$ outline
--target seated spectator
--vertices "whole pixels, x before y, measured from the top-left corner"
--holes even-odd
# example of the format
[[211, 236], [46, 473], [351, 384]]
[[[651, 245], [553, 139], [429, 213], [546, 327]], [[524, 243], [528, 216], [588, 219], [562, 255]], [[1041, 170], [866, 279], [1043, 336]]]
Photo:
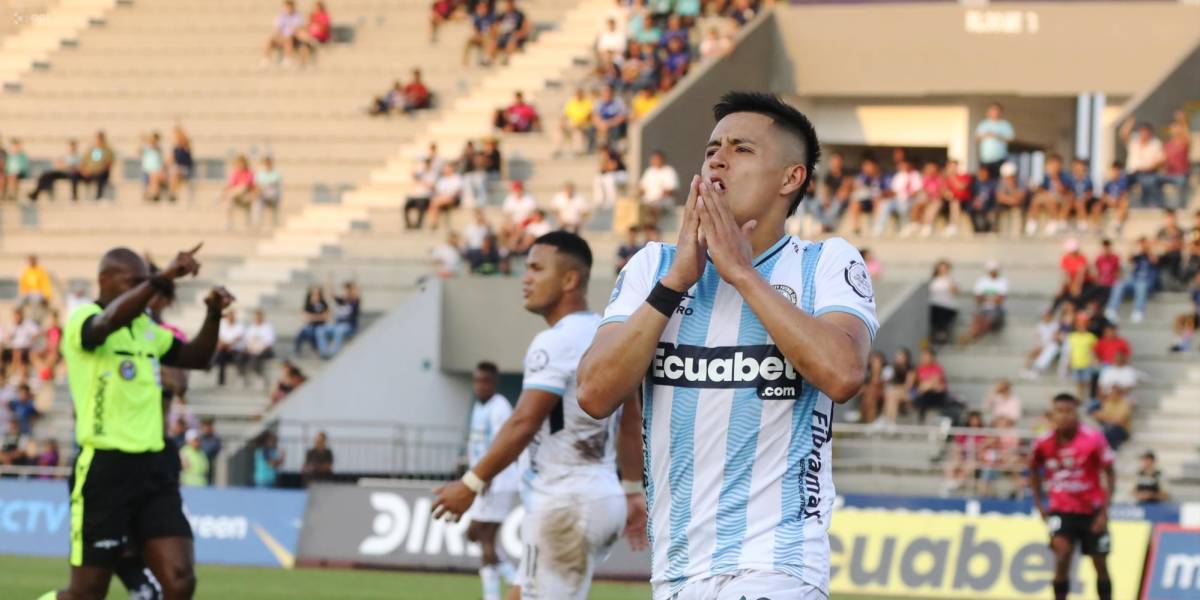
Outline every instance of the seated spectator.
[[462, 232], [463, 246], [464, 250], [468, 252], [480, 250], [483, 246], [486, 238], [493, 235], [492, 228], [483, 209], [477, 208], [472, 211], [473, 222], [464, 227]]
[[180, 467], [179, 482], [181, 486], [198, 487], [204, 487], [210, 484], [211, 467], [209, 459], [201, 447], [200, 431], [194, 429], [188, 429], [185, 434], [184, 444], [179, 451]]
[[1120, 257], [1112, 251], [1112, 242], [1108, 239], [1102, 239], [1101, 244], [1101, 250], [1094, 261], [1094, 274], [1091, 287], [1088, 293], [1089, 300], [1096, 300], [1102, 304], [1106, 303], [1120, 275]]
[[1140, 380], [1141, 376], [1137, 370], [1128, 363], [1130, 357], [1129, 353], [1122, 351], [1117, 353], [1114, 363], [1105, 367], [1102, 371], [1097, 383], [1098, 391], [1097, 398], [1105, 398], [1115, 395], [1129, 399], [1132, 391]]
[[929, 316], [930, 330], [930, 341], [934, 344], [946, 344], [952, 339], [954, 324], [959, 313], [957, 299], [959, 291], [951, 275], [952, 266], [948, 261], [942, 260], [935, 265], [933, 276], [930, 281], [928, 294], [930, 310]]
[[[36, 465], [43, 468], [48, 469], [60, 466], [61, 460], [58, 443], [56, 439], [50, 438], [44, 441], [44, 446], [41, 453], [37, 456]], [[49, 479], [53, 477], [49, 475], [42, 478]]]
[[510, 192], [506, 197], [501, 208], [505, 219], [500, 231], [500, 245], [504, 250], [509, 250], [517, 246], [524, 229], [531, 219], [533, 214], [537, 209], [537, 203], [532, 196], [525, 191], [523, 182], [517, 180], [512, 182]]
[[858, 422], [865, 424], [870, 424], [876, 421], [883, 401], [887, 376], [891, 373], [888, 369], [887, 358], [882, 352], [874, 351], [869, 356], [864, 384], [859, 393]]
[[605, 85], [601, 92], [600, 100], [595, 106], [593, 112], [593, 122], [596, 139], [593, 145], [612, 149], [626, 137], [627, 129], [628, 111], [622, 99], [617, 96], [612, 85]]
[[490, 275], [506, 272], [504, 267], [508, 260], [501, 255], [496, 236], [489, 232], [482, 240], [480, 246], [476, 249], [468, 249], [464, 254], [472, 274], [483, 275]]
[[655, 150], [650, 156], [650, 164], [643, 172], [639, 185], [642, 203], [649, 212], [648, 217], [650, 223], [657, 223], [660, 214], [663, 210], [672, 206], [677, 202], [675, 195], [679, 187], [679, 178], [674, 168], [665, 162], [665, 156], [661, 150]]
[[1163, 487], [1161, 471], [1157, 467], [1154, 451], [1148, 450], [1141, 455], [1139, 469], [1136, 476], [1135, 499], [1138, 505], [1154, 504], [1167, 501], [1170, 497]]
[[222, 193], [222, 202], [225, 208], [226, 216], [226, 230], [231, 230], [233, 225], [234, 210], [244, 210], [248, 212], [256, 201], [256, 191], [254, 183], [254, 172], [250, 169], [248, 159], [243, 155], [238, 155], [233, 162], [233, 166]]
[[1192, 199], [1189, 182], [1191, 173], [1190, 154], [1191, 135], [1190, 128], [1186, 115], [1179, 115], [1184, 111], [1177, 111], [1177, 115], [1182, 116], [1182, 120], [1175, 120], [1168, 128], [1168, 138], [1163, 145], [1164, 161], [1164, 171], [1161, 179], [1164, 184], [1168, 184], [1174, 187], [1176, 193], [1173, 206], [1179, 209], [1186, 209]]
[[285, 456], [282, 450], [278, 450], [278, 441], [276, 436], [272, 431], [267, 431], [261, 437], [254, 453], [254, 460], [253, 479], [255, 487], [271, 488], [276, 486], [277, 482], [278, 472], [282, 467]]
[[976, 281], [973, 291], [976, 301], [976, 313], [973, 319], [970, 330], [959, 343], [968, 344], [988, 333], [1002, 329], [1005, 321], [1005, 304], [1008, 291], [1008, 284], [1007, 279], [1000, 275], [1000, 264], [993, 260], [985, 265], [987, 273]]
[[601, 57], [608, 53], [618, 54], [622, 52], [627, 45], [627, 39], [625, 33], [622, 28], [618, 27], [617, 19], [612, 18], [608, 18], [606, 22], [606, 28], [597, 38], [596, 47], [597, 57]]
[[179, 192], [183, 185], [191, 181], [195, 175], [195, 165], [190, 140], [185, 131], [178, 125], [173, 128], [173, 142], [172, 153], [167, 166], [168, 174], [168, 197], [173, 203], [178, 198]]
[[283, 4], [283, 11], [276, 17], [272, 31], [265, 47], [261, 66], [267, 66], [273, 58], [275, 51], [279, 52], [282, 58], [281, 62], [285, 66], [292, 66], [294, 56], [299, 55], [299, 61], [301, 66], [305, 65], [308, 61], [310, 49], [304, 42], [305, 30], [304, 18], [297, 12], [294, 0], [285, 0]]
[[240, 368], [243, 359], [242, 355], [245, 341], [245, 326], [238, 320], [236, 311], [231, 309], [226, 312], [225, 318], [219, 326], [218, 339], [213, 358], [214, 363], [217, 368], [217, 386], [224, 386], [226, 382], [226, 369], [228, 365], [232, 364]]
[[158, 201], [167, 187], [167, 172], [165, 160], [160, 147], [161, 139], [157, 131], [144, 136], [140, 152], [142, 173], [144, 186], [144, 200]]
[[[222, 440], [215, 434], [214, 423], [214, 418], [210, 416], [201, 420], [199, 435], [200, 449], [208, 460], [210, 465], [215, 465], [218, 456], [222, 447]], [[207, 485], [212, 485], [214, 477], [214, 469], [209, 469]]]
[[262, 212], [266, 209], [272, 212], [272, 225], [279, 226], [279, 212], [282, 194], [282, 178], [271, 157], [267, 156], [262, 159], [261, 168], [254, 173], [254, 188], [258, 196], [253, 205], [251, 221], [254, 226], [261, 226]]
[[399, 108], [407, 114], [417, 110], [428, 109], [432, 107], [432, 93], [424, 83], [422, 77], [421, 69], [415, 68], [411, 72], [411, 80], [403, 87], [403, 104]]
[[[1103, 371], [1115, 365], [1119, 355], [1123, 354], [1127, 356], [1132, 356], [1132, 350], [1129, 342], [1118, 334], [1117, 325], [1106, 322], [1103, 326], [1101, 335], [1094, 349], [1097, 365], [1099, 369], [1095, 375], [1099, 377]], [[1099, 397], [1095, 393], [1093, 397]]]
[[916, 369], [916, 393], [913, 402], [918, 412], [919, 423], [924, 424], [926, 413], [932, 408], [941, 409], [948, 403], [948, 388], [945, 370], [936, 360], [936, 353], [931, 349], [926, 348], [921, 351], [920, 362]]
[[307, 46], [310, 52], [314, 51], [321, 45], [328, 43], [332, 36], [332, 25], [331, 18], [324, 3], [317, 0], [308, 16], [308, 23], [300, 35], [302, 42]]
[[1163, 181], [1159, 172], [1167, 160], [1161, 141], [1155, 136], [1152, 126], [1148, 123], [1139, 123], [1132, 136], [1127, 136], [1126, 157], [1125, 169], [1140, 191], [1141, 206], [1156, 207], [1164, 206], [1162, 187]]
[[887, 227], [890, 217], [894, 214], [897, 219], [897, 228], [903, 235], [910, 235], [913, 229], [907, 225], [910, 214], [911, 206], [923, 187], [921, 174], [914, 169], [909, 161], [902, 161], [897, 164], [897, 172], [891, 177], [889, 186], [891, 194], [884, 197], [875, 207], [875, 217], [874, 234], [878, 236], [883, 234]]
[[971, 219], [973, 231], [977, 234], [994, 231], [994, 220], [996, 205], [997, 182], [986, 167], [980, 167], [971, 185], [971, 199], [965, 206]]
[[823, 233], [832, 233], [837, 227], [843, 213], [850, 200], [855, 178], [845, 169], [842, 154], [835, 152], [829, 156], [827, 165], [816, 186], [816, 197], [815, 202], [809, 202], [808, 212], [820, 225]]
[[[1026, 361], [1026, 370], [1022, 373], [1023, 378], [1031, 380], [1035, 379], [1051, 365], [1058, 356], [1063, 340], [1059, 322], [1055, 317], [1054, 311], [1046, 311], [1035, 328], [1035, 344], [1027, 354]], [[1065, 306], [1064, 310], [1070, 308]]]
[[882, 176], [876, 161], [870, 157], [864, 157], [861, 166], [861, 171], [854, 183], [848, 215], [854, 236], [861, 235], [861, 225], [860, 221], [863, 215], [870, 215], [874, 213], [876, 206], [882, 202], [885, 194]]
[[83, 156], [79, 171], [79, 181], [95, 184], [95, 199], [98, 201], [103, 198], [109, 181], [115, 155], [107, 143], [106, 136], [103, 131], [97, 131], [93, 145]]
[[582, 230], [591, 216], [591, 203], [577, 191], [573, 182], [568, 181], [564, 184], [563, 189], [552, 198], [551, 206], [555, 212], [555, 219], [560, 229], [579, 234]]
[[974, 178], [968, 173], [961, 169], [958, 161], [954, 159], [949, 159], [946, 164], [942, 174], [945, 192], [945, 204], [943, 213], [946, 217], [946, 227], [943, 233], [946, 237], [952, 237], [958, 234], [958, 225], [962, 217], [962, 213], [973, 198], [973, 188]]
[[391, 88], [382, 95], [374, 98], [371, 107], [368, 108], [368, 113], [373, 116], [386, 116], [401, 108], [403, 104], [404, 86], [400, 80], [395, 80]]
[[630, 118], [631, 122], [639, 122], [656, 108], [662, 97], [658, 90], [650, 86], [642, 86], [636, 92], [631, 103]]
[[[420, 166], [413, 172], [413, 184], [406, 199], [403, 210], [406, 230], [421, 229], [424, 223], [425, 215], [429, 208], [435, 189], [438, 171], [434, 169], [434, 158], [428, 157], [421, 161]], [[415, 218], [411, 215], [416, 212]]]
[[989, 422], [994, 422], [999, 418], [1008, 419], [1012, 424], [1020, 421], [1022, 410], [1021, 400], [1012, 391], [1011, 384], [1008, 379], [1000, 379], [984, 399], [984, 409], [987, 413]]
[[326, 344], [329, 358], [339, 353], [345, 341], [354, 337], [358, 330], [360, 311], [360, 295], [356, 284], [352, 281], [346, 281], [343, 285], [343, 291], [341, 295], [334, 295], [334, 320], [324, 331], [328, 339]]
[[467, 40], [463, 50], [462, 61], [462, 67], [468, 66], [471, 50], [477, 50], [479, 55], [477, 61], [480, 66], [489, 66], [494, 59], [497, 49], [497, 17], [493, 13], [489, 2], [477, 2], [474, 7], [474, 11], [471, 17], [471, 33]]
[[8, 402], [9, 417], [17, 421], [19, 433], [24, 436], [32, 435], [34, 421], [42, 416], [35, 406], [32, 392], [29, 384], [21, 383], [16, 388], [16, 397]]
[[628, 180], [628, 175], [624, 164], [619, 155], [613, 149], [605, 148], [600, 151], [600, 171], [594, 180], [593, 200], [595, 205], [602, 208], [610, 208], [614, 207], [618, 198], [618, 188], [625, 186]]
[[34, 320], [26, 317], [21, 309], [13, 310], [13, 324], [5, 333], [6, 341], [4, 349], [0, 354], [3, 358], [3, 362], [23, 372], [29, 367], [33, 345], [40, 333], [40, 328]]
[[1096, 336], [1087, 329], [1088, 319], [1081, 314], [1077, 316], [1074, 330], [1066, 336], [1066, 344], [1069, 370], [1071, 379], [1077, 384], [1077, 395], [1081, 398], [1091, 398], [1090, 387], [1095, 367], [1095, 347], [1098, 341]]
[[310, 285], [302, 308], [303, 326], [297, 334], [294, 344], [294, 356], [301, 357], [304, 343], [311, 344], [321, 357], [327, 356], [326, 337], [323, 332], [330, 315], [330, 308], [321, 285]]
[[661, 30], [655, 26], [652, 14], [647, 10], [644, 0], [635, 0], [628, 9], [627, 28], [627, 34], [630, 39], [639, 43], [657, 44], [661, 37]]
[[332, 451], [328, 448], [327, 435], [323, 430], [316, 434], [313, 447], [307, 451], [301, 473], [306, 486], [315, 481], [332, 480], [334, 457]]
[[489, 204], [488, 185], [501, 179], [503, 162], [502, 155], [498, 147], [498, 140], [491, 136], [483, 138], [483, 149], [474, 155], [475, 170], [468, 174], [465, 181], [467, 187], [466, 192], [471, 197], [473, 206], [485, 206]]
[[705, 36], [699, 47], [699, 52], [702, 59], [706, 61], [712, 59], [721, 57], [729, 53], [733, 46], [732, 40], [726, 37], [722, 36], [718, 27], [714, 26], [708, 29]]
[[54, 183], [65, 179], [71, 181], [72, 197], [73, 202], [78, 200], [78, 176], [81, 159], [78, 149], [78, 144], [74, 138], [67, 141], [67, 150], [62, 156], [55, 158], [51, 169], [39, 174], [35, 189], [27, 196], [31, 202], [35, 202], [44, 191], [54, 200]]
[[494, 127], [503, 131], [513, 133], [527, 133], [540, 129], [539, 118], [535, 107], [525, 102], [523, 93], [518, 91], [514, 96], [514, 102], [506, 108], [497, 110], [493, 122]]
[[530, 37], [532, 27], [524, 12], [517, 8], [513, 0], [503, 0], [500, 11], [497, 17], [496, 30], [496, 47], [499, 52], [503, 52], [501, 59], [502, 63], [507, 64], [508, 59], [520, 49]]
[[1112, 231], [1114, 235], [1120, 236], [1128, 217], [1129, 207], [1129, 195], [1130, 179], [1124, 174], [1121, 162], [1114, 162], [1109, 166], [1108, 178], [1105, 180], [1099, 200], [1092, 205], [1091, 220], [1097, 229], [1103, 232], [1107, 230], [1103, 227], [1102, 218], [1106, 211], [1111, 211], [1115, 214], [1110, 219], [1110, 224], [1113, 224]]
[[1185, 233], [1178, 223], [1175, 209], [1165, 209], [1163, 223], [1154, 235], [1157, 243], [1158, 258], [1156, 266], [1159, 277], [1159, 285], [1164, 289], [1170, 291], [1180, 291], [1187, 286], [1182, 273], [1183, 261], [1183, 250]]
[[249, 385], [249, 373], [256, 375], [262, 380], [264, 390], [269, 384], [265, 371], [266, 364], [275, 357], [274, 346], [276, 336], [272, 325], [265, 320], [265, 314], [263, 310], [257, 308], [254, 312], [254, 322], [245, 329], [244, 338], [243, 360], [241, 364], [243, 368], [242, 375], [245, 383]]
[[1072, 161], [1070, 174], [1066, 179], [1070, 192], [1060, 209], [1059, 221], [1065, 225], [1073, 214], [1075, 218], [1076, 228], [1080, 233], [1088, 232], [1089, 216], [1097, 201], [1093, 191], [1093, 186], [1086, 161], [1077, 158]]
[[995, 197], [996, 231], [1000, 231], [1001, 224], [1005, 221], [1010, 222], [1010, 234], [1014, 237], [1020, 236], [1022, 229], [1023, 216], [1028, 196], [1026, 191], [1018, 179], [1016, 165], [1010, 162], [1004, 162], [999, 169], [1000, 178], [996, 186]]
[[460, 275], [463, 252], [459, 245], [459, 238], [457, 232], [449, 231], [445, 241], [434, 246], [430, 252], [432, 262], [437, 276], [444, 279]]
[[1121, 393], [1110, 393], [1102, 399], [1097, 410], [1092, 413], [1093, 418], [1097, 421], [1109, 445], [1114, 451], [1130, 439], [1130, 425], [1132, 417], [1132, 406], [1127, 396]]
[[618, 246], [617, 253], [617, 259], [615, 263], [615, 270], [618, 275], [631, 258], [644, 246], [639, 241], [639, 235], [641, 228], [635, 225], [630, 227], [627, 232], [627, 236], [624, 242]]
[[0, 190], [4, 190], [4, 195], [0, 199], [16, 200], [19, 196], [19, 189], [20, 181], [30, 177], [30, 162], [20, 140], [13, 138], [5, 160], [5, 184]]
[[445, 23], [453, 19], [457, 8], [458, 0], [435, 0], [432, 4], [430, 16], [430, 34], [429, 39], [431, 44], [437, 44], [437, 30]]
[[433, 195], [429, 205], [429, 218], [432, 230], [436, 231], [441, 224], [443, 212], [447, 212], [458, 207], [461, 203], [463, 184], [462, 176], [458, 172], [455, 164], [450, 161], [443, 165], [441, 173], [434, 183]]
[[[951, 456], [946, 466], [945, 474], [946, 480], [943, 491], [943, 496], [962, 491], [967, 488], [969, 478], [972, 485], [971, 493], [975, 492], [973, 484], [979, 473], [979, 463], [983, 449], [988, 440], [986, 435], [973, 433], [961, 433], [954, 436]], [[971, 411], [968, 415], [966, 423], [964, 427], [968, 429], [979, 429], [983, 427], [983, 417], [978, 411]]]
[[27, 265], [18, 278], [18, 306], [34, 305], [34, 306], [46, 304], [54, 298], [53, 284], [51, 276], [40, 264], [37, 256], [30, 254], [27, 260]]
[[593, 135], [591, 130], [593, 117], [593, 104], [591, 99], [585, 92], [583, 88], [576, 88], [574, 94], [564, 105], [559, 130], [559, 135], [555, 140], [554, 157], [560, 156], [564, 146], [569, 144], [576, 155], [592, 152]]
[[1138, 238], [1138, 249], [1129, 259], [1131, 268], [1129, 273], [1117, 283], [1110, 294], [1104, 316], [1110, 321], [1119, 322], [1118, 309], [1126, 295], [1132, 293], [1134, 300], [1134, 307], [1131, 320], [1135, 325], [1143, 320], [1145, 309], [1149, 296], [1157, 283], [1157, 265], [1158, 259], [1149, 239], [1145, 236]]
[[887, 368], [884, 392], [883, 414], [882, 418], [875, 421], [880, 426], [886, 428], [894, 428], [901, 410], [907, 411], [913, 408], [913, 401], [916, 395], [917, 385], [917, 373], [912, 362], [911, 353], [907, 348], [900, 348], [894, 353], [892, 362]]
[[538, 209], [533, 212], [528, 221], [514, 241], [514, 245], [509, 249], [511, 254], [521, 256], [526, 255], [536, 239], [552, 231], [552, 227], [546, 218], [546, 213], [543, 209]]
[[670, 37], [667, 46], [666, 55], [663, 61], [663, 67], [672, 78], [677, 80], [682, 78], [688, 73], [691, 63], [691, 53], [687, 46], [686, 38]]

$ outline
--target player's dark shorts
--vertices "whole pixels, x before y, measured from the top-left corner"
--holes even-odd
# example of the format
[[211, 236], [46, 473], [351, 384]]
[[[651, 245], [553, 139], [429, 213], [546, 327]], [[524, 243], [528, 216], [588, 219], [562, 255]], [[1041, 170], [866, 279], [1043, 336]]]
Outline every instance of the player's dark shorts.
[[1057, 536], [1066, 537], [1072, 544], [1072, 548], [1077, 542], [1083, 554], [1088, 555], [1105, 555], [1110, 552], [1111, 540], [1107, 527], [1098, 533], [1092, 531], [1092, 524], [1095, 519], [1095, 514], [1071, 513], [1056, 512], [1051, 514], [1047, 521], [1052, 538]]
[[192, 537], [191, 528], [183, 512], [179, 483], [179, 461], [177, 451], [169, 444], [162, 452], [136, 454], [87, 448], [81, 450], [69, 481], [71, 493], [71, 536], [70, 565], [114, 568], [128, 545], [164, 537]]

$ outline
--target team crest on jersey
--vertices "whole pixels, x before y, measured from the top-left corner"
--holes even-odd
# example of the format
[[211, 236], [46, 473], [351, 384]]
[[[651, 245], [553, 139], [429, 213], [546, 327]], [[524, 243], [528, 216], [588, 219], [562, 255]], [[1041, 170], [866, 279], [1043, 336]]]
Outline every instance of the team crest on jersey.
[[853, 261], [846, 268], [844, 272], [845, 279], [847, 283], [857, 295], [865, 299], [869, 299], [873, 297], [873, 288], [869, 274], [865, 265], [857, 261]]
[[537, 372], [543, 369], [548, 365], [549, 361], [548, 353], [544, 350], [538, 349], [530, 357], [527, 365], [530, 372]]
[[616, 301], [620, 294], [624, 281], [626, 272], [623, 269], [619, 274], [615, 283], [614, 288], [609, 300], [609, 305]]
[[793, 288], [787, 285], [777, 284], [772, 287], [790, 302], [794, 305], [796, 305], [798, 300], [798, 296]]
[[119, 372], [122, 378], [128, 381], [133, 380], [136, 376], [136, 368], [135, 363], [131, 360], [123, 360], [119, 367]]

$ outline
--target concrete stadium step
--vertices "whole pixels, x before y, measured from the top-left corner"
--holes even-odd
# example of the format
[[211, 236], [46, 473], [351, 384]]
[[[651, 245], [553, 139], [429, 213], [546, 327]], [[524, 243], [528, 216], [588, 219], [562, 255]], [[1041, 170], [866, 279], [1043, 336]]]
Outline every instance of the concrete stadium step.
[[[1024, 369], [1025, 357], [1023, 352], [1017, 353], [1005, 350], [990, 352], [977, 350], [964, 352], [946, 352], [939, 355], [939, 360], [949, 372], [959, 377], [981, 377], [999, 373], [1018, 374]], [[1167, 381], [1194, 381], [1200, 383], [1200, 362], [1192, 356], [1182, 357], [1141, 353], [1134, 356], [1132, 364], [1135, 368], [1146, 373], [1150, 378]]]
[[18, 31], [0, 40], [0, 83], [7, 85], [15, 83], [32, 68], [35, 62], [46, 60], [60, 45], [62, 39], [72, 37], [88, 26], [90, 21], [100, 17], [116, 5], [116, 0], [61, 0], [48, 6], [47, 10]]

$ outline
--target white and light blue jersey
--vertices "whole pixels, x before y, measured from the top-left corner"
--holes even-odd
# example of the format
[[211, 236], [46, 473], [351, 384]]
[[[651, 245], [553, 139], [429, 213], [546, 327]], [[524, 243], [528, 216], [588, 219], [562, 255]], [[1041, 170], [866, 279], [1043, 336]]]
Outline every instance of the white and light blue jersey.
[[624, 494], [617, 475], [615, 441], [621, 411], [597, 421], [579, 407], [577, 392], [577, 374], [579, 362], [591, 343], [601, 319], [599, 315], [589, 312], [579, 312], [563, 317], [552, 327], [538, 334], [530, 345], [526, 356], [522, 388], [545, 391], [561, 397], [522, 455], [522, 497], [528, 511], [537, 511], [567, 504], [579, 504], [580, 498], [593, 499]]
[[[469, 467], [473, 468], [483, 457], [493, 444], [496, 435], [507, 420], [512, 416], [513, 408], [507, 398], [500, 394], [495, 394], [486, 402], [475, 402], [472, 409], [467, 449]], [[489, 490], [501, 493], [515, 493], [518, 488], [518, 468], [515, 463], [510, 465], [493, 478], [489, 485]]]
[[[742, 570], [786, 573], [828, 591], [830, 513], [835, 495], [830, 466], [833, 405], [828, 397], [806, 382], [775, 346], [765, 328], [734, 287], [723, 281], [710, 261], [700, 279], [690, 290], [663, 332], [646, 381], [643, 421], [646, 444], [645, 470], [652, 548], [652, 584], [669, 584], [673, 592], [689, 581]], [[860, 317], [874, 338], [878, 325], [871, 282], [860, 253], [841, 237], [817, 243], [786, 236], [753, 261], [757, 270], [778, 292], [807, 313], [818, 316], [837, 311]], [[632, 258], [620, 274], [602, 324], [623, 321], [635, 312], [672, 264], [677, 249], [672, 245], [651, 243]]]

